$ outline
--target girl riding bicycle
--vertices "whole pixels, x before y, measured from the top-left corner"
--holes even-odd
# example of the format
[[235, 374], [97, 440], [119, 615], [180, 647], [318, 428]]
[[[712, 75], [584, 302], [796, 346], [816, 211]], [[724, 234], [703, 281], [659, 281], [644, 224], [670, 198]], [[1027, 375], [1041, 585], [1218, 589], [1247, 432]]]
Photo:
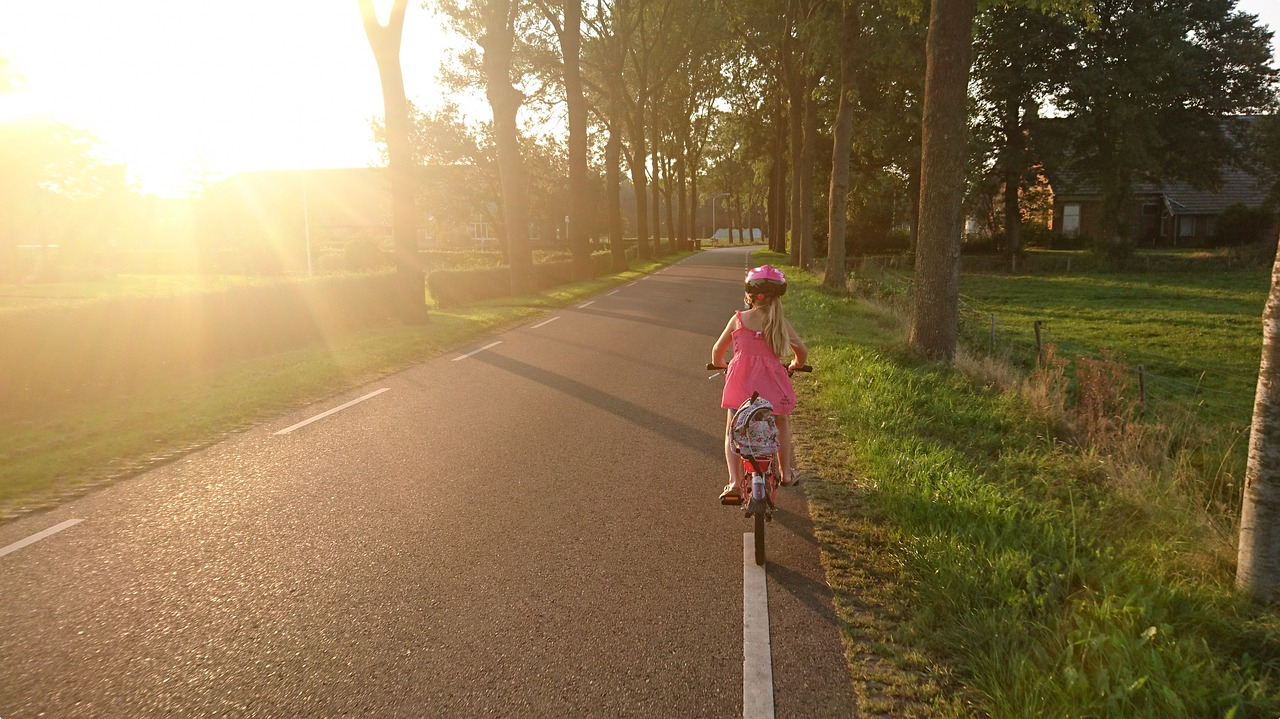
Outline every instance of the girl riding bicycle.
[[[781, 271], [764, 264], [747, 272], [745, 287], [747, 310], [736, 312], [712, 348], [712, 364], [721, 365], [731, 344], [734, 355], [727, 368], [721, 406], [728, 410], [724, 453], [731, 480], [720, 495], [722, 499], [735, 497], [739, 491], [743, 470], [730, 445], [729, 431], [734, 411], [755, 392], [772, 404], [780, 445], [778, 455], [783, 487], [796, 484], [789, 415], [796, 403], [790, 376], [791, 371], [806, 364], [808, 353], [806, 346], [784, 315], [781, 299], [786, 290], [786, 279]], [[782, 359], [789, 350], [795, 354], [789, 365], [784, 365]]]

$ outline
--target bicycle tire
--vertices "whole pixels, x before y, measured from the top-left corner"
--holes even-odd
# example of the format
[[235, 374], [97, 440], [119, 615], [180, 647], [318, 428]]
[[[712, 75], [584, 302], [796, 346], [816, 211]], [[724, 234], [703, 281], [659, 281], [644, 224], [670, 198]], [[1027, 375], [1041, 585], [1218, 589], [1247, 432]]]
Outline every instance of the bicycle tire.
[[764, 541], [765, 527], [765, 519], [764, 512], [757, 512], [754, 516], [754, 543], [755, 563], [759, 566], [763, 566], [765, 562], [765, 545]]

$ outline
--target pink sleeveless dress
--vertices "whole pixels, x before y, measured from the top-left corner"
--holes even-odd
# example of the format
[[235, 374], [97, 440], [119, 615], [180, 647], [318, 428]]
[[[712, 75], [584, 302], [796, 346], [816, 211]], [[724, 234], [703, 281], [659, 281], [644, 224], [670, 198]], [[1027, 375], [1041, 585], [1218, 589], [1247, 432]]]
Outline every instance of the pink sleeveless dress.
[[722, 408], [736, 409], [756, 391], [772, 404], [774, 414], [789, 415], [795, 404], [795, 396], [792, 384], [784, 366], [769, 346], [762, 333], [744, 327], [740, 312], [735, 312], [737, 327], [732, 333], [733, 357], [728, 366], [722, 398]]

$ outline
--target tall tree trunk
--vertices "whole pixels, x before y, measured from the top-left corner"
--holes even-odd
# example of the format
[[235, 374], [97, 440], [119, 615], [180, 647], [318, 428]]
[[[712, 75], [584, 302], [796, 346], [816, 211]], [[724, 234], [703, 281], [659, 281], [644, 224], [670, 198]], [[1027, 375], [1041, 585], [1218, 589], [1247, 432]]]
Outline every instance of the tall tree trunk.
[[645, 162], [647, 155], [645, 147], [645, 130], [642, 111], [638, 120], [633, 115], [630, 127], [631, 146], [630, 166], [635, 197], [637, 222], [636, 230], [637, 236], [637, 257], [642, 260], [651, 258], [652, 254], [648, 242], [649, 232], [648, 219], [648, 189]]
[[562, 48], [568, 121], [569, 189], [568, 238], [573, 258], [575, 276], [580, 280], [591, 278], [595, 274], [590, 255], [588, 226], [592, 213], [590, 198], [587, 155], [588, 151], [587, 131], [588, 109], [584, 96], [580, 62], [582, 5], [580, 0], [564, 0]]
[[662, 248], [661, 197], [661, 189], [662, 177], [660, 173], [659, 145], [659, 139], [655, 128], [654, 133], [655, 137], [650, 158], [650, 180], [653, 192], [652, 199], [651, 214], [653, 245], [655, 257], [665, 254]]
[[692, 165], [693, 170], [690, 174], [690, 192], [691, 224], [692, 236], [699, 240], [706, 239], [706, 235], [702, 231], [702, 227], [700, 221], [701, 211], [701, 207], [699, 203], [698, 186], [698, 175], [696, 171], [698, 160], [696, 156]]
[[858, 5], [843, 5], [840, 49], [841, 87], [837, 115], [833, 132], [833, 149], [832, 168], [829, 189], [829, 224], [827, 262], [824, 277], [824, 286], [840, 290], [847, 290], [845, 264], [850, 164], [857, 68], [854, 56], [860, 31]]
[[1240, 527], [1236, 587], [1259, 601], [1280, 602], [1280, 252], [1273, 264], [1271, 288], [1263, 313], [1263, 345], [1251, 427]]
[[[807, 270], [812, 268], [814, 252], [814, 231], [815, 227], [814, 212], [814, 171], [816, 160], [819, 110], [817, 101], [811, 89], [805, 95], [803, 118], [804, 123], [801, 159], [802, 219], [804, 229], [800, 244], [800, 267]], [[816, 84], [816, 78], [809, 78], [806, 82], [806, 87], [810, 88]]]
[[677, 184], [676, 191], [678, 199], [678, 244], [681, 251], [690, 250], [689, 215], [688, 217], [689, 207], [687, 203], [687, 164], [686, 153], [682, 153], [677, 162]]
[[605, 148], [607, 212], [608, 216], [611, 257], [611, 268], [615, 273], [628, 269], [625, 246], [623, 242], [623, 222], [620, 197], [621, 187], [621, 139], [618, 127], [620, 121], [616, 120], [608, 128], [609, 133]]
[[800, 249], [805, 231], [804, 222], [803, 161], [801, 157], [804, 145], [804, 99], [807, 89], [803, 83], [803, 75], [797, 75], [798, 79], [790, 84], [789, 129], [791, 144], [791, 169], [789, 261], [792, 265], [799, 266], [801, 261]]
[[416, 195], [416, 175], [411, 151], [408, 110], [400, 61], [401, 38], [408, 0], [395, 0], [386, 27], [378, 21], [372, 0], [359, 0], [363, 26], [378, 68], [384, 102], [385, 126], [392, 200], [391, 207], [398, 304], [403, 319], [414, 322], [426, 320], [425, 290], [423, 273], [417, 256]]
[[528, 237], [529, 212], [525, 168], [519, 141], [517, 112], [525, 97], [511, 83], [511, 68], [514, 38], [513, 17], [515, 10], [511, 1], [493, 0], [485, 10], [485, 32], [479, 41], [483, 54], [483, 68], [486, 80], [486, 94], [493, 112], [493, 130], [502, 188], [507, 248], [509, 255], [512, 293], [518, 295], [530, 294], [536, 290], [533, 275], [531, 250]]
[[1004, 148], [1002, 160], [1004, 181], [1004, 195], [1003, 199], [1005, 234], [1005, 249], [1007, 253], [1011, 272], [1017, 272], [1019, 259], [1021, 252], [1021, 218], [1019, 197], [1025, 152], [1019, 101], [1013, 100], [1008, 103], [1003, 120]]
[[787, 212], [786, 183], [787, 169], [786, 138], [787, 128], [785, 108], [780, 102], [775, 109], [773, 168], [770, 192], [771, 199], [770, 220], [770, 250], [783, 254], [786, 250], [786, 224]]
[[671, 158], [664, 156], [663, 163], [664, 178], [663, 183], [663, 191], [668, 231], [668, 249], [670, 253], [675, 253], [678, 249], [678, 239], [679, 229], [675, 219], [675, 206], [672, 201], [675, 182]]
[[971, 58], [972, 25], [976, 10], [976, 0], [933, 0], [926, 44], [927, 61], [923, 119], [920, 202], [920, 232], [915, 261], [915, 283], [908, 341], [911, 347], [935, 360], [954, 361], [958, 332], [959, 262], [963, 213], [962, 209], [966, 152], [967, 95]]
[[[804, 226], [804, 206], [802, 153], [804, 145], [804, 118], [805, 96], [810, 92], [807, 83], [807, 72], [801, 67], [803, 55], [798, 38], [794, 38], [789, 31], [784, 37], [783, 45], [784, 75], [787, 79], [791, 178], [789, 224], [790, 228], [789, 247], [789, 263], [798, 267], [801, 262], [801, 250], [802, 238], [806, 230]], [[788, 0], [788, 22], [791, 28], [797, 31], [801, 15], [801, 0]]]

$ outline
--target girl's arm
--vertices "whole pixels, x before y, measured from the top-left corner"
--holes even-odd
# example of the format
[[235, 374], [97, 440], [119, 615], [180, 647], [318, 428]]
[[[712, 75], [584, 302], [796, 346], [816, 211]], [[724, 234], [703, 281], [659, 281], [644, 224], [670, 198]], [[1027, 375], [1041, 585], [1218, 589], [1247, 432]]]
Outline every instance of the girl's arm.
[[711, 363], [720, 366], [724, 366], [724, 358], [732, 342], [732, 333], [734, 329], [735, 319], [731, 317], [724, 330], [713, 346]]
[[794, 328], [791, 324], [789, 320], [786, 320], [786, 326], [788, 337], [788, 342], [795, 356], [790, 365], [791, 370], [804, 365], [807, 363], [808, 351], [807, 347]]

